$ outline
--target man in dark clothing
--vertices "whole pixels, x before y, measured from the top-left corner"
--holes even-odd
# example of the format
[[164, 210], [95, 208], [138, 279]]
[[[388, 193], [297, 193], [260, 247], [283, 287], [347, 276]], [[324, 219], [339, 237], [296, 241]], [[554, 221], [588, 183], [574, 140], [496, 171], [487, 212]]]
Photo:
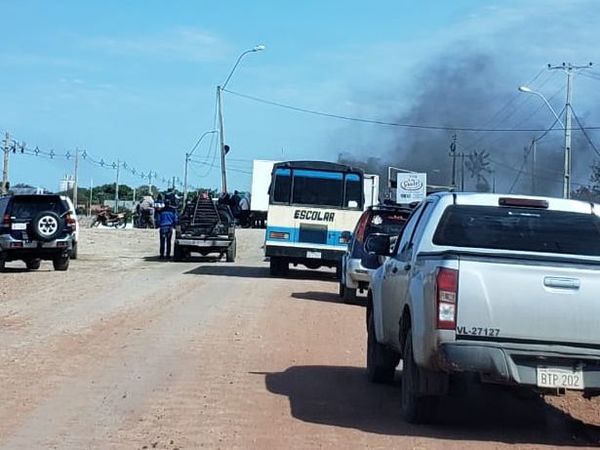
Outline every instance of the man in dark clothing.
[[239, 205], [241, 198], [240, 193], [236, 190], [235, 190], [233, 195], [230, 200], [230, 207], [235, 219], [239, 219], [240, 209]]
[[159, 214], [159, 221], [158, 221], [160, 237], [160, 259], [169, 259], [171, 252], [171, 245], [173, 230], [178, 223], [178, 218], [176, 210], [171, 205], [168, 199]]

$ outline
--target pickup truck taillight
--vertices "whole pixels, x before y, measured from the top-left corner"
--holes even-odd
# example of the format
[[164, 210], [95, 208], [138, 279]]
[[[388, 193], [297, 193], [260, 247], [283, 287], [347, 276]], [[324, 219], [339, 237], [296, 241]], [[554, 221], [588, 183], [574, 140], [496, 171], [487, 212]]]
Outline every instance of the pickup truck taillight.
[[437, 329], [455, 330], [456, 326], [456, 303], [458, 291], [458, 271], [453, 269], [445, 268], [439, 268], [436, 278], [436, 292], [437, 314]]

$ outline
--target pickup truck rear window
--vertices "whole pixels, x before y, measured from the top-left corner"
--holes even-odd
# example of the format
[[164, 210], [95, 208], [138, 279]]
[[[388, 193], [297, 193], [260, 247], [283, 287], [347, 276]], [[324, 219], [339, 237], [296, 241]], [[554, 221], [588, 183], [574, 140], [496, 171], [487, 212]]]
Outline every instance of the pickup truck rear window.
[[495, 249], [593, 256], [600, 256], [600, 218], [592, 214], [573, 213], [561, 211], [519, 208], [461, 205], [452, 205], [446, 209], [434, 235], [433, 241], [434, 245], [460, 247]]

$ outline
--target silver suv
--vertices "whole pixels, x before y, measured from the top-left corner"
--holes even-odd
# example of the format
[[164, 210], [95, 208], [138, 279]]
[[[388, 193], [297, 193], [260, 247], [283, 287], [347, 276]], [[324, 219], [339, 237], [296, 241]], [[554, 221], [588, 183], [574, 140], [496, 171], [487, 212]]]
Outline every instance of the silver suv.
[[22, 260], [29, 270], [37, 270], [40, 266], [42, 260], [51, 260], [55, 270], [64, 271], [68, 269], [71, 252], [73, 251], [74, 236], [76, 229], [76, 219], [67, 199], [58, 195], [10, 195], [0, 197], [0, 270], [4, 270], [6, 261]]
[[364, 246], [368, 236], [374, 233], [382, 233], [394, 236], [399, 235], [412, 212], [411, 208], [394, 204], [383, 204], [370, 207], [364, 212], [359, 220], [348, 244], [348, 248], [342, 259], [342, 268], [339, 283], [339, 295], [347, 302], [353, 302], [356, 298], [357, 289], [361, 291], [367, 290], [373, 272], [380, 266], [381, 262], [379, 258], [366, 252]]

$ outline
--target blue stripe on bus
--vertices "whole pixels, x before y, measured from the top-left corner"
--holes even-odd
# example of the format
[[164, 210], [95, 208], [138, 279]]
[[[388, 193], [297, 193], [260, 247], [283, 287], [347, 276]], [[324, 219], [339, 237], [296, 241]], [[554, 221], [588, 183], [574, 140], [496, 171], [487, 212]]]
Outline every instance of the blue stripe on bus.
[[339, 172], [316, 171], [310, 170], [294, 170], [294, 176], [297, 177], [318, 178], [322, 179], [326, 179], [343, 180], [343, 173]]
[[[266, 241], [273, 241], [284, 242], [299, 243], [299, 228], [288, 227], [272, 226], [268, 226], [266, 230]], [[347, 244], [340, 243], [341, 236], [343, 231], [332, 230], [328, 230], [327, 235], [327, 242], [322, 244], [338, 246], [342, 249], [347, 248]], [[289, 233], [289, 239], [276, 239], [270, 238], [270, 232], [285, 233]], [[311, 244], [310, 242], [306, 242], [307, 246]]]

